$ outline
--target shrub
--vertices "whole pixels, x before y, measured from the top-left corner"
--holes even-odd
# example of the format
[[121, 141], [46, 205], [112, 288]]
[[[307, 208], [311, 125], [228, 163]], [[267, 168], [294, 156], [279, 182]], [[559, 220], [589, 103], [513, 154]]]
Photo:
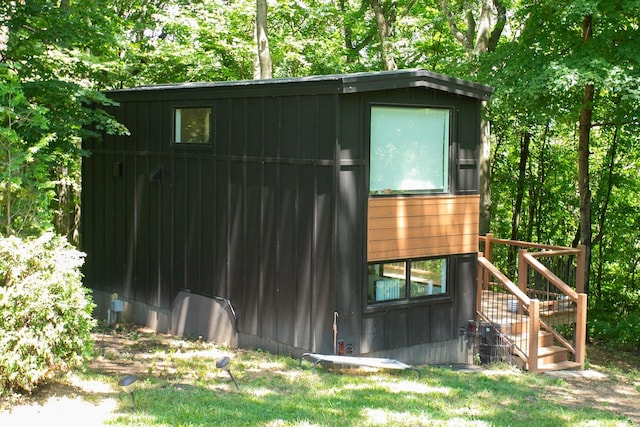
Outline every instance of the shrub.
[[0, 388], [7, 390], [19, 390], [30, 391], [40, 382], [59, 372], [64, 372], [85, 362], [91, 356], [93, 343], [91, 332], [95, 324], [92, 314], [94, 305], [88, 290], [82, 286], [82, 277], [80, 269], [84, 261], [84, 254], [75, 249], [64, 238], [47, 233], [38, 238], [21, 239], [14, 236], [0, 238]]

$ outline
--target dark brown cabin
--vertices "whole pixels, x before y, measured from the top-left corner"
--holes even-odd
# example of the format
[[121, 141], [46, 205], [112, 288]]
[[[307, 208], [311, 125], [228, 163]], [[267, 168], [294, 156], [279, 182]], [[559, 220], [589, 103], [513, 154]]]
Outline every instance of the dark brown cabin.
[[398, 71], [251, 81], [162, 85], [107, 92], [107, 96], [120, 104], [109, 112], [129, 129], [130, 135], [84, 140], [84, 148], [92, 153], [83, 161], [82, 246], [87, 255], [84, 274], [99, 307], [97, 314], [105, 317], [113, 292], [124, 301], [124, 318], [162, 331], [214, 340], [236, 346], [299, 356], [302, 352], [333, 353], [393, 357], [412, 364], [467, 362], [470, 358], [459, 332], [474, 316], [479, 211], [478, 176], [481, 106], [491, 95], [491, 88], [422, 70]]

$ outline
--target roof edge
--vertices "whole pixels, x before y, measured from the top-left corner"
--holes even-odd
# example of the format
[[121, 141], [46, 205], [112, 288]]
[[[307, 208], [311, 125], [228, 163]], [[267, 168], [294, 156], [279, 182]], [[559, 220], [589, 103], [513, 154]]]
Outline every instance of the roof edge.
[[162, 91], [189, 91], [199, 89], [212, 89], [223, 92], [231, 91], [226, 96], [238, 95], [238, 89], [242, 90], [243, 96], [257, 96], [287, 94], [355, 93], [412, 87], [423, 87], [484, 100], [489, 100], [493, 92], [492, 87], [436, 73], [423, 69], [405, 69], [389, 71], [365, 72], [346, 74], [320, 75], [304, 77], [208, 82], [195, 82], [160, 84], [105, 91], [109, 94], [125, 94], [144, 93]]

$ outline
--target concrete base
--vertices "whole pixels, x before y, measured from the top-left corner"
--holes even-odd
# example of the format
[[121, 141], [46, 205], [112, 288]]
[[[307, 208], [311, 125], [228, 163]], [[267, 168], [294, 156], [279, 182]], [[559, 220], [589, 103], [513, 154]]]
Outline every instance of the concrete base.
[[173, 304], [171, 322], [171, 333], [174, 335], [192, 337], [201, 337], [207, 341], [212, 341], [230, 347], [237, 347], [238, 343], [237, 324], [234, 309], [228, 300], [220, 298], [212, 298], [180, 291], [174, 300]]
[[[129, 300], [119, 296], [124, 302], [123, 312], [119, 314], [118, 321], [127, 321], [150, 328], [158, 332], [187, 337], [201, 337], [205, 340], [234, 348], [260, 349], [276, 354], [286, 354], [298, 358], [310, 349], [297, 348], [287, 344], [244, 333], [238, 333], [235, 314], [229, 301], [221, 298], [213, 298], [191, 293], [187, 291], [180, 291], [174, 300], [171, 309], [163, 309], [142, 303]], [[353, 354], [359, 356], [390, 358], [415, 366], [430, 364], [473, 364], [472, 347], [466, 337], [462, 336], [456, 339], [363, 354]], [[93, 296], [97, 306], [94, 315], [100, 319], [106, 319], [111, 300], [111, 294], [94, 290]]]
[[[119, 296], [124, 302], [122, 312], [118, 314], [117, 321], [126, 321], [148, 327], [160, 333], [169, 333], [176, 336], [197, 337], [231, 347], [237, 347], [238, 343], [235, 314], [232, 307], [227, 300], [208, 297], [184, 291], [180, 291], [174, 300], [171, 309], [164, 309], [135, 301]], [[94, 317], [107, 320], [112, 294], [93, 290], [93, 299], [97, 306], [94, 312]]]
[[450, 364], [473, 364], [472, 348], [465, 336], [456, 339], [422, 344], [413, 346], [368, 353], [360, 356], [387, 358], [395, 359], [411, 365], [416, 366], [431, 364], [433, 365]]

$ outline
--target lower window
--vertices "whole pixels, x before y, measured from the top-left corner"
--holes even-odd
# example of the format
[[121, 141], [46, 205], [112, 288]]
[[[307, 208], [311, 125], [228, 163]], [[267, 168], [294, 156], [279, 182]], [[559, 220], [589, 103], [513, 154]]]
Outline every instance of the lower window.
[[412, 300], [447, 294], [446, 258], [435, 258], [392, 261], [377, 263], [369, 263], [368, 268], [368, 304], [387, 301]]

